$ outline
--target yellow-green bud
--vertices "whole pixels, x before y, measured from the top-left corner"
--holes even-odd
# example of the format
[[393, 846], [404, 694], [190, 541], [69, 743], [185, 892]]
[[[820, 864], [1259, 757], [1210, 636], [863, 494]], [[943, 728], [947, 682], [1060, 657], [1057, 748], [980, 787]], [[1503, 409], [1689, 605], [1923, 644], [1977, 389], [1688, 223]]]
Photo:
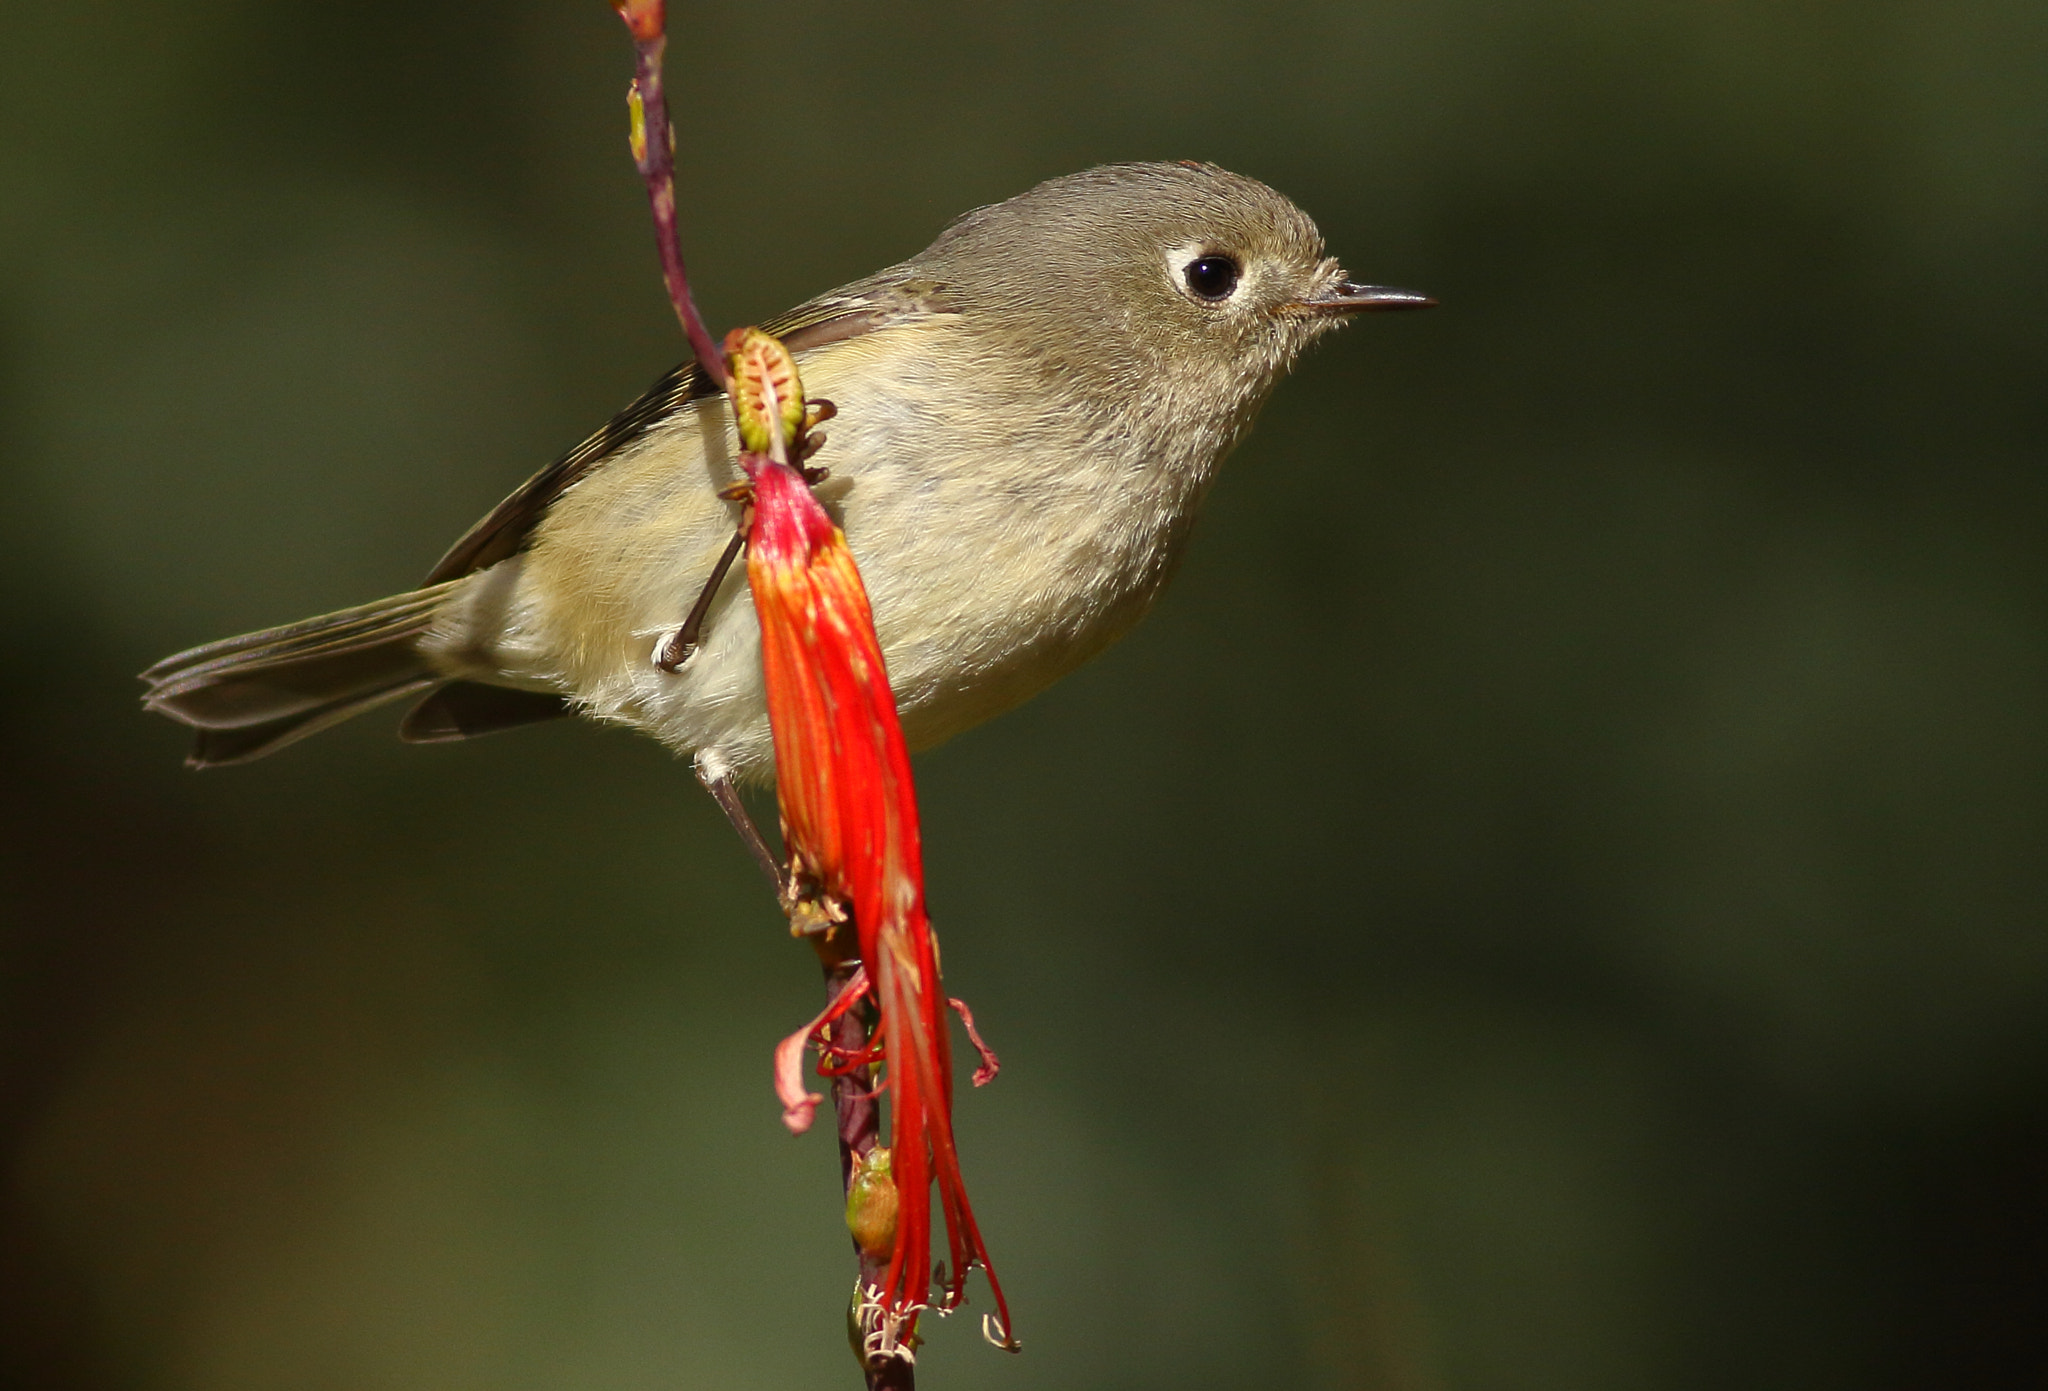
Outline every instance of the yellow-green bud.
[[846, 1217], [849, 1230], [858, 1246], [869, 1256], [879, 1259], [890, 1254], [896, 1234], [899, 1194], [893, 1179], [891, 1153], [887, 1147], [877, 1146], [864, 1158], [855, 1156], [855, 1170], [847, 1198]]
[[731, 380], [730, 397], [735, 423], [744, 451], [770, 454], [775, 431], [771, 417], [779, 417], [783, 441], [792, 448], [798, 441], [805, 426], [806, 412], [801, 381], [793, 359], [780, 340], [756, 328], [740, 328], [728, 334], [724, 344]]

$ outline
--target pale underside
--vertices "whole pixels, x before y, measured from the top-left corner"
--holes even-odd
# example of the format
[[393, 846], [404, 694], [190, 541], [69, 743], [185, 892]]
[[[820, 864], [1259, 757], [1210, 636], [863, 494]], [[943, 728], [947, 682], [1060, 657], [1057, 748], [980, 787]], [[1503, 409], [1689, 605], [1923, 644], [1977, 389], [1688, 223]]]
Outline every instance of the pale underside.
[[[831, 471], [817, 494], [844, 528], [864, 578], [910, 746], [929, 747], [1025, 699], [1113, 642], [1141, 616], [1168, 575], [1217, 463], [1249, 419], [1255, 399], [1126, 402], [1118, 409], [1041, 410], [992, 423], [946, 390], [976, 348], [951, 315], [935, 315], [814, 349], [800, 358], [807, 392], [839, 406], [816, 464]], [[455, 586], [422, 650], [442, 674], [568, 694], [590, 715], [645, 731], [713, 771], [760, 779], [773, 767], [755, 622], [742, 566], [734, 567], [710, 612], [700, 649], [678, 673], [663, 673], [651, 659], [658, 640], [681, 624], [732, 533], [739, 508], [717, 494], [741, 479], [723, 399], [693, 401], [579, 482], [549, 508], [527, 551]], [[982, 358], [976, 400], [1052, 398], [1017, 366]], [[1151, 430], [1180, 410], [1178, 428]]]

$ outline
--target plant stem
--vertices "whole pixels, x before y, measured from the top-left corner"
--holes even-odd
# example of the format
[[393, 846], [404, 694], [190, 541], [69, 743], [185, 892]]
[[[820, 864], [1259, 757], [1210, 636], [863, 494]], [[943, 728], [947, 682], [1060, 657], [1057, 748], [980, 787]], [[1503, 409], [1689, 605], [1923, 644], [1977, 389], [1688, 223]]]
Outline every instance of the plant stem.
[[722, 357], [695, 304], [681, 250], [677, 226], [672, 133], [662, 76], [666, 39], [663, 28], [665, 5], [659, 0], [628, 0], [617, 5], [632, 34], [637, 62], [632, 91], [633, 115], [632, 154], [647, 191], [667, 292], [701, 370], [723, 391], [728, 387], [728, 373]]
[[[664, 0], [612, 0], [633, 38], [637, 65], [629, 100], [632, 117], [631, 149], [648, 195], [667, 292], [701, 371], [723, 392], [732, 387], [726, 363], [694, 302], [677, 228], [672, 135], [662, 76], [666, 41]], [[881, 1105], [873, 1093], [873, 1069], [859, 1069], [831, 1080], [844, 1196], [851, 1190], [856, 1164], [881, 1142]], [[860, 968], [858, 936], [850, 919], [816, 942], [827, 985], [828, 1003], [838, 1000]], [[747, 531], [744, 521], [680, 631], [666, 644], [660, 665], [672, 672], [686, 660], [718, 584], [739, 552]], [[718, 777], [705, 783], [781, 893], [782, 868], [730, 784]], [[914, 1366], [908, 1357], [886, 1356], [872, 1362], [861, 1358], [868, 1391], [914, 1391]], [[846, 1011], [832, 1026], [831, 1042], [848, 1054], [864, 1047], [875, 1022], [874, 1006], [868, 1003]], [[855, 1242], [860, 1290], [879, 1287], [887, 1273], [888, 1259], [868, 1256]], [[775, 457], [781, 459], [782, 442], [778, 426]], [[861, 1356], [856, 1329], [855, 1353]]]
[[[871, 1091], [873, 1078], [865, 1068], [832, 1079], [831, 1096], [835, 1113], [843, 1191], [850, 1192], [856, 1168], [855, 1156], [864, 1157], [881, 1142], [882, 1107]], [[854, 924], [845, 922], [818, 946], [824, 967], [828, 1002], [836, 1001], [860, 965]], [[914, 1365], [908, 1358], [889, 1356], [874, 1362], [862, 1361], [868, 1391], [915, 1391]], [[866, 1046], [874, 1021], [872, 1003], [848, 1010], [832, 1025], [831, 1044], [852, 1053]], [[860, 1288], [879, 1287], [887, 1273], [888, 1259], [869, 1256], [855, 1243]]]

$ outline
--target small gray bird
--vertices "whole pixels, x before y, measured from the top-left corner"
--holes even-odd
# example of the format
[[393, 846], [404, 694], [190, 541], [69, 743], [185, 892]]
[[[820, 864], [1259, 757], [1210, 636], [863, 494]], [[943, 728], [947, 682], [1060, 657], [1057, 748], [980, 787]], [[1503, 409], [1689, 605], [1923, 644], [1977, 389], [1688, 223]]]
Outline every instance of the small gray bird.
[[[1152, 603], [1178, 560], [1203, 494], [1273, 386], [1307, 345], [1357, 311], [1429, 306], [1426, 296], [1348, 281], [1307, 216], [1267, 186], [1212, 166], [1189, 162], [1106, 166], [1055, 180], [960, 218], [913, 259], [811, 301], [764, 326], [795, 353], [809, 396], [837, 404], [817, 495], [842, 525], [864, 576], [909, 746], [926, 748], [1022, 701], [1121, 637]], [[744, 578], [730, 575], [711, 597], [697, 648], [679, 666], [656, 658], [684, 621], [734, 532], [737, 508], [719, 493], [741, 479], [727, 403], [691, 364], [673, 371], [586, 441], [524, 484], [455, 544], [417, 592], [179, 653], [145, 671], [146, 707], [198, 728], [192, 767], [243, 763], [382, 703], [420, 696], [400, 727], [409, 742], [448, 741], [577, 712], [647, 732], [694, 761], [714, 791], [773, 767], [756, 626]]]

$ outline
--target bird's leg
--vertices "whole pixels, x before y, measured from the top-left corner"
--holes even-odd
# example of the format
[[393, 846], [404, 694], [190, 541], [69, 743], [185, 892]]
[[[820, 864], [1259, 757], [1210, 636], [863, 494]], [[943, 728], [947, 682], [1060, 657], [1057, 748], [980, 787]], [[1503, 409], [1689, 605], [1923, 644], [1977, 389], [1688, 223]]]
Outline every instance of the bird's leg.
[[[751, 489], [744, 482], [720, 493], [725, 499], [744, 503], [737, 530], [699, 593], [683, 624], [658, 645], [653, 656], [654, 665], [664, 673], [674, 674], [695, 654], [709, 609], [726, 576], [746, 542], [752, 523]], [[825, 444], [827, 436], [811, 427], [835, 417], [838, 409], [830, 400], [820, 399], [809, 404], [804, 430], [797, 447], [797, 463], [807, 483], [814, 486], [829, 476], [826, 469], [808, 467], [808, 461]]]
[[829, 469], [808, 467], [807, 461], [822, 448], [827, 438], [824, 432], [814, 432], [807, 435], [803, 447], [798, 456], [798, 465], [806, 483], [814, 487], [829, 476]]
[[837, 406], [829, 399], [815, 398], [808, 404], [804, 425], [795, 444], [795, 461], [808, 484], [814, 487], [829, 475], [826, 469], [808, 467], [808, 462], [825, 444], [827, 435], [814, 427], [837, 416]]
[[700, 641], [701, 633], [708, 611], [730, 568], [745, 544], [750, 528], [751, 508], [742, 513], [741, 522], [702, 588], [683, 624], [656, 648], [653, 659], [655, 667], [672, 675], [693, 655]]
[[697, 769], [698, 776], [760, 866], [789, 922], [793, 936], [818, 938], [831, 933], [848, 920], [847, 906], [807, 874], [783, 866], [746, 808], [735, 785], [723, 771], [709, 771], [700, 763]]
[[758, 863], [780, 902], [787, 904], [790, 896], [791, 880], [745, 806], [735, 786], [724, 772], [711, 772], [699, 765], [697, 775]]

